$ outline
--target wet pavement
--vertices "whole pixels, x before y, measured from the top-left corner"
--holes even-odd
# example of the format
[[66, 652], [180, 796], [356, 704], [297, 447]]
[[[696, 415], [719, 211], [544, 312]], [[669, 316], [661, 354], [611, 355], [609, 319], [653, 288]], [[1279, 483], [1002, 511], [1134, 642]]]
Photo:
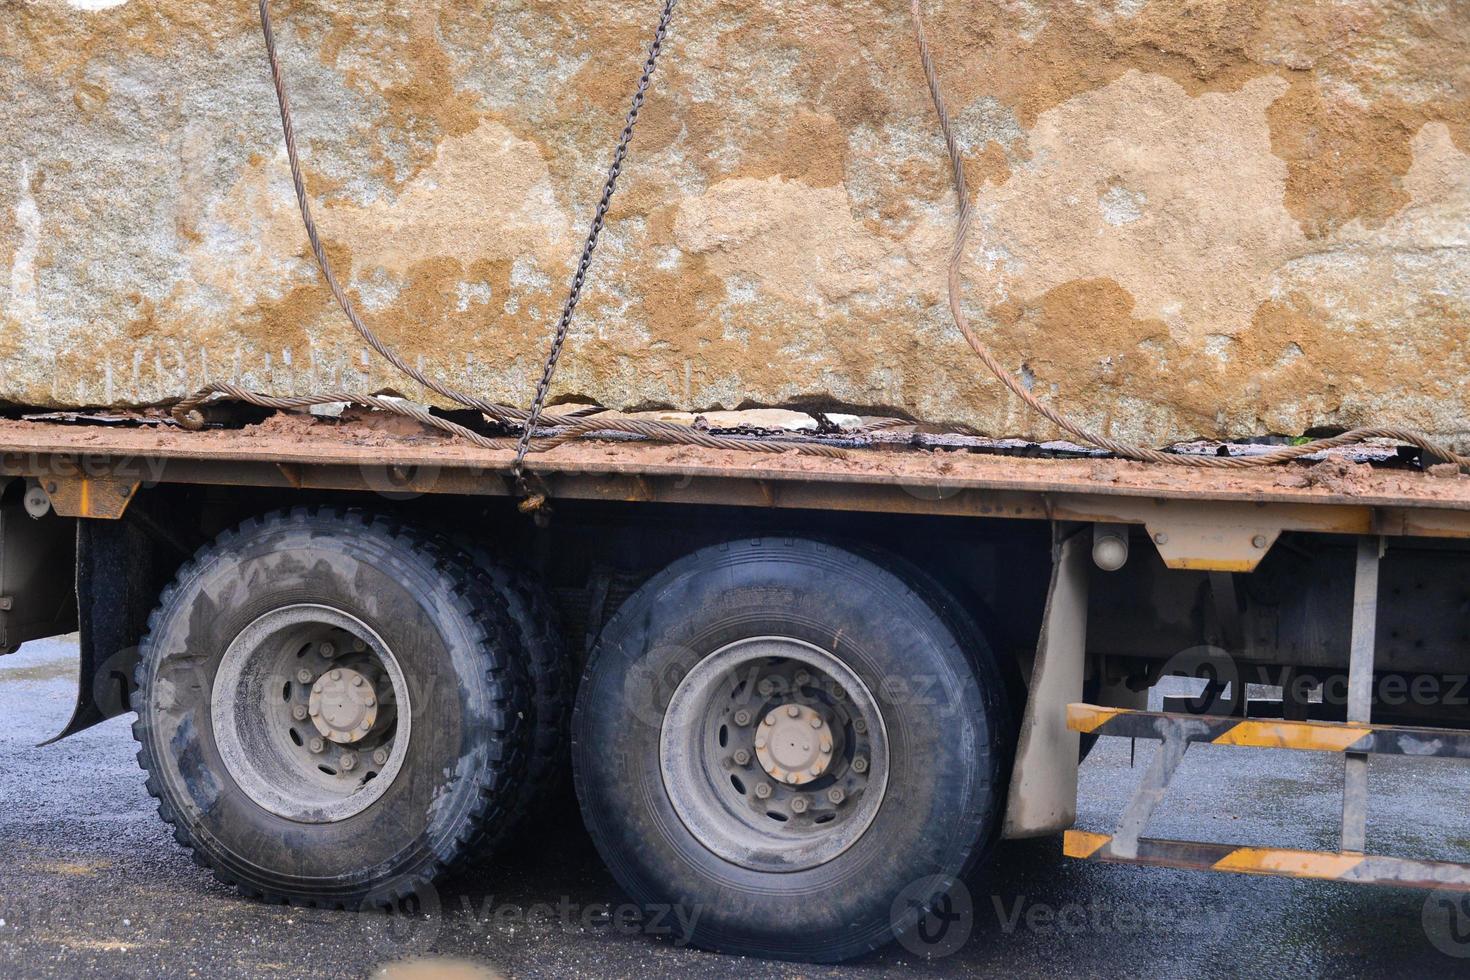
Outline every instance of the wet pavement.
[[[725, 957], [679, 946], [679, 922], [631, 907], [606, 874], [572, 812], [515, 851], [493, 876], [449, 881], [427, 900], [426, 916], [410, 918], [270, 907], [240, 898], [190, 861], [158, 819], [137, 767], [127, 719], [117, 719], [51, 747], [34, 747], [62, 727], [72, 706], [74, 643], [54, 639], [0, 660], [0, 972], [6, 976], [365, 977], [386, 964], [427, 957], [454, 958], [468, 977], [474, 964], [513, 977], [739, 977], [1036, 976], [1097, 977], [1142, 974], [1161, 977], [1470, 975], [1470, 905], [1415, 891], [1088, 864], [1063, 860], [1058, 839], [1005, 843], [964, 895], [971, 911], [937, 932], [930, 959], [898, 945], [843, 967], [823, 967]], [[1149, 835], [1331, 849], [1337, 829], [1341, 761], [1333, 756], [1194, 745]], [[1470, 859], [1470, 767], [1438, 760], [1374, 760], [1369, 848], [1387, 854]], [[1151, 748], [1140, 743], [1131, 769], [1129, 742], [1105, 738], [1083, 769], [1080, 826], [1107, 831], [1123, 808]], [[433, 963], [416, 975], [448, 976]]]

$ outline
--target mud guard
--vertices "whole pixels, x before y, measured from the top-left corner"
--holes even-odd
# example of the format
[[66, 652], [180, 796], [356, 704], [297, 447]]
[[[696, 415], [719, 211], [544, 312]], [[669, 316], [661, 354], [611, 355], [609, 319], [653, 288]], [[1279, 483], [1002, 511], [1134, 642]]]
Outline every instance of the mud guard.
[[0, 655], [12, 653], [27, 641], [69, 633], [76, 629], [76, 608], [71, 586], [74, 536], [69, 520], [50, 513], [38, 519], [30, 516], [19, 501], [18, 491], [24, 487], [20, 480], [7, 485], [0, 479], [0, 487], [5, 498], [0, 504]]
[[73, 715], [62, 731], [42, 744], [49, 745], [132, 709], [130, 700], [139, 644], [149, 614], [158, 598], [155, 550], [145, 531], [131, 520], [76, 520], [76, 589], [79, 626], [79, 651], [78, 696]]
[[1088, 595], [1092, 537], [1090, 526], [1062, 538], [1054, 549], [1053, 571], [1023, 720], [1002, 833], [1005, 838], [1035, 837], [1059, 832], [1072, 827], [1076, 817], [1080, 736], [1067, 725], [1067, 706], [1083, 694]]

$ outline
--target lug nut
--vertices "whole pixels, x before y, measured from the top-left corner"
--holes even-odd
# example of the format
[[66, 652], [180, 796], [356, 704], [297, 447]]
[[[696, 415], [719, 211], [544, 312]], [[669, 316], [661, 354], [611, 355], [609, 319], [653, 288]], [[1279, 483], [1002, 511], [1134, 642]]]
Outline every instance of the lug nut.
[[320, 737], [313, 737], [309, 740], [308, 747], [312, 753], [320, 753], [324, 751], [326, 746], [324, 740]]
[[340, 758], [339, 765], [342, 770], [349, 772], [355, 769], [357, 765], [357, 758], [355, 754], [351, 753], [344, 753]]
[[757, 689], [762, 696], [770, 696], [775, 690], [775, 684], [772, 679], [766, 678], [759, 682]]
[[830, 754], [832, 750], [832, 742], [828, 739], [823, 739], [820, 745], [820, 751], [824, 754]]
[[858, 757], [853, 760], [852, 765], [852, 769], [859, 774], [864, 773], [868, 770], [868, 762], [866, 758], [862, 757]]
[[749, 724], [751, 720], [751, 715], [748, 710], [742, 709], [736, 712], [733, 719], [736, 725], [741, 726], [745, 726]]
[[758, 799], [766, 799], [770, 797], [772, 792], [771, 786], [767, 783], [762, 782], [757, 784], [754, 791]]
[[796, 673], [795, 677], [795, 683], [799, 686], [807, 686], [811, 681], [811, 676], [807, 672], [804, 671]]
[[800, 708], [795, 704], [787, 706], [787, 715], [790, 717], [795, 718], [800, 715]]
[[763, 720], [763, 725], [769, 726], [774, 725], [775, 719], [774, 711], [773, 713], [767, 715]]
[[298, 704], [292, 708], [292, 714], [295, 719], [299, 721], [304, 721], [308, 716], [308, 710], [306, 706]]
[[351, 647], [354, 652], [363, 652], [366, 648], [366, 644], [361, 638], [354, 637], [351, 644]]
[[302, 684], [310, 684], [313, 680], [313, 676], [310, 670], [303, 668], [297, 671], [296, 678]]
[[860, 734], [867, 732], [867, 724], [864, 718], [859, 718], [853, 721], [854, 730]]
[[802, 796], [797, 796], [791, 802], [791, 808], [794, 813], [804, 813], [808, 808], [808, 802], [806, 798]]
[[757, 749], [764, 749], [768, 744], [766, 739], [762, 737], [755, 740], [755, 745]]
[[815, 729], [819, 729], [823, 727], [823, 722], [820, 717], [814, 716], [811, 720], [811, 727]]
[[748, 765], [750, 761], [750, 753], [746, 750], [742, 749], [735, 752], [733, 757], [735, 764], [742, 766]]
[[322, 642], [319, 646], [319, 652], [322, 657], [330, 659], [336, 655], [336, 649], [333, 643], [329, 642]]
[[839, 787], [834, 786], [828, 789], [826, 795], [829, 802], [835, 805], [840, 805], [845, 799], [845, 792]]
[[364, 683], [363, 676], [359, 675], [354, 678], [353, 682], [354, 686], [362, 686]]
[[334, 681], [340, 681], [342, 676], [341, 670], [333, 670], [330, 675], [330, 679]]
[[386, 764], [389, 758], [389, 754], [386, 748], [380, 748], [375, 750], [372, 757], [375, 764], [381, 766]]

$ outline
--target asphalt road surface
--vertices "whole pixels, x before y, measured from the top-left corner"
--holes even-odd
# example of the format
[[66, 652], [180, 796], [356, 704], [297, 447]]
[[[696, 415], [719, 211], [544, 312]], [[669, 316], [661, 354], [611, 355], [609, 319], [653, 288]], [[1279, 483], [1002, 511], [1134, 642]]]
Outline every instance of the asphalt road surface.
[[[1056, 839], [1002, 844], [988, 868], [973, 879], [925, 957], [897, 945], [849, 965], [822, 967], [720, 956], [679, 945], [679, 922], [631, 907], [604, 871], [573, 812], [506, 857], [493, 875], [444, 883], [422, 915], [413, 918], [270, 907], [243, 899], [189, 860], [159, 821], [134, 759], [129, 719], [117, 719], [54, 746], [35, 747], [63, 726], [72, 705], [74, 643], [56, 639], [31, 645], [0, 661], [0, 972], [4, 976], [366, 977], [387, 966], [390, 975], [448, 976], [447, 958], [463, 976], [642, 978], [688, 975], [707, 977], [1005, 977], [1421, 976], [1470, 974], [1470, 908], [1441, 895], [1335, 884], [1087, 864], [1065, 860]], [[1331, 849], [1337, 829], [1341, 761], [1335, 756], [1194, 745], [1149, 835]], [[1470, 768], [1446, 762], [1384, 759], [1372, 763], [1371, 851], [1466, 860], [1470, 855]], [[1129, 742], [1105, 738], [1083, 769], [1080, 826], [1107, 831], [1119, 815], [1148, 757], [1142, 743], [1131, 769]]]

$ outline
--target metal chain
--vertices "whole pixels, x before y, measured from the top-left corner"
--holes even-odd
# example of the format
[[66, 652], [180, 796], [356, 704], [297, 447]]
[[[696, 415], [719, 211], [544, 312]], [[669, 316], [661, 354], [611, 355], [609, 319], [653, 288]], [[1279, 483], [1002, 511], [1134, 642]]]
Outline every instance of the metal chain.
[[[325, 392], [289, 397], [268, 396], [229, 382], [213, 382], [177, 403], [170, 413], [182, 427], [196, 430], [205, 427], [204, 405], [216, 395], [274, 410], [297, 410], [330, 403], [352, 402], [413, 419], [487, 449], [516, 449], [515, 472], [518, 484], [526, 490], [522, 466], [526, 451], [545, 452], [573, 439], [617, 432], [659, 442], [768, 453], [793, 452], [844, 459], [846, 453], [835, 447], [781, 438], [745, 439], [714, 435], [670, 422], [602, 416], [587, 418], [588, 409], [550, 415], [543, 410], [546, 394], [607, 210], [672, 12], [673, 0], [666, 4], [629, 113], [558, 331], [531, 411], [485, 401], [435, 381], [406, 362], [362, 321], [346, 291], [340, 284], [320, 240], [307, 197], [288, 94], [278, 54], [268, 0], [259, 0], [260, 19], [298, 207], [313, 253], [329, 289], [352, 326], [370, 346], [404, 374], [442, 396], [508, 426], [524, 426], [519, 440], [489, 437], [398, 399], [346, 392]], [[537, 423], [545, 423], [560, 430], [549, 437], [531, 442]], [[526, 491], [531, 510], [545, 500]]]
[[1200, 468], [1239, 469], [1276, 464], [1331, 449], [1361, 443], [1370, 438], [1386, 438], [1413, 444], [1430, 456], [1452, 462], [1470, 472], [1470, 457], [1460, 455], [1417, 431], [1396, 427], [1362, 427], [1330, 438], [1279, 448], [1256, 456], [1228, 457], [1180, 454], [1119, 441], [1090, 430], [1069, 415], [1042, 402], [999, 360], [973, 329], [962, 307], [961, 275], [971, 223], [971, 203], [964, 171], [964, 157], [952, 126], [923, 23], [922, 0], [911, 0], [911, 14], [915, 37], [933, 108], [945, 143], [956, 202], [955, 233], [948, 263], [947, 290], [950, 313], [962, 336], [992, 374], [1034, 411], [1077, 439], [1128, 459]]
[[550, 387], [611, 201], [669, 26], [676, 0], [665, 0], [663, 8], [608, 171], [596, 211], [586, 238], [518, 446], [512, 468], [513, 477], [523, 493], [529, 494], [524, 474], [524, 460], [548, 396]]
[[[545, 412], [546, 399], [651, 79], [668, 30], [676, 0], [665, 1], [568, 294], [530, 411], [489, 402], [439, 383], [405, 361], [367, 327], [337, 279], [318, 234], [306, 194], [291, 111], [266, 0], [259, 0], [260, 18], [281, 119], [296, 199], [313, 254], [335, 300], [359, 335], [398, 370], [433, 392], [508, 426], [522, 426], [511, 471], [532, 510], [545, 500], [528, 489], [523, 466], [527, 452], [549, 450], [570, 440], [614, 432], [670, 443], [759, 452], [788, 452], [842, 458], [847, 454], [835, 447], [768, 437], [758, 440], [718, 436], [673, 423], [611, 417], [582, 417], [582, 411], [553, 416]], [[946, 145], [957, 202], [955, 237], [948, 265], [948, 304], [958, 329], [990, 371], [1029, 406], [1072, 436], [1126, 458], [1199, 467], [1232, 468], [1267, 465], [1377, 437], [1400, 440], [1470, 471], [1470, 457], [1459, 455], [1418, 432], [1394, 427], [1359, 428], [1338, 436], [1250, 457], [1223, 457], [1182, 455], [1120, 442], [1092, 432], [1063, 413], [1042, 403], [996, 358], [971, 327], [961, 305], [961, 268], [972, 217], [961, 153], [952, 128], [923, 25], [920, 0], [910, 0], [914, 29], [930, 95]], [[341, 392], [282, 398], [266, 396], [229, 383], [213, 383], [178, 403], [171, 414], [185, 429], [203, 428], [202, 406], [215, 394], [274, 409], [297, 409], [325, 403], [351, 401], [412, 418], [486, 448], [504, 449], [511, 440], [487, 437], [399, 400]], [[563, 430], [547, 438], [535, 439], [535, 428], [542, 422]], [[904, 422], [884, 419], [859, 431], [872, 431]]]

